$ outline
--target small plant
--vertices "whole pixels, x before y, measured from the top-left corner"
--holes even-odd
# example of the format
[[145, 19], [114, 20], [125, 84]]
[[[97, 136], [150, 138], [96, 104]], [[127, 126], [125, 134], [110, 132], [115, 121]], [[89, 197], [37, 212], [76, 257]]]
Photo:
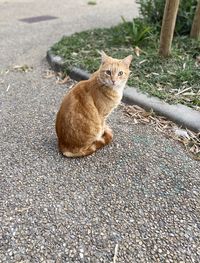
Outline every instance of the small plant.
[[126, 38], [131, 41], [131, 44], [135, 45], [133, 46], [137, 46], [142, 42], [143, 42], [148, 39], [152, 30], [150, 26], [145, 24], [141, 19], [133, 19], [133, 21], [131, 22], [127, 22], [122, 16], [122, 18], [127, 35]]
[[[152, 24], [158, 32], [159, 31], [160, 31], [162, 23], [163, 14], [164, 14], [165, 1], [163, 0], [136, 0], [139, 5], [139, 8], [141, 16], [143, 17], [147, 24]], [[198, 0], [189, 0], [185, 1], [181, 0], [180, 2], [179, 9], [177, 16], [175, 31], [176, 35], [188, 35], [190, 32], [194, 15]]]
[[92, 1], [88, 1], [88, 5], [96, 5], [97, 4], [95, 0], [90, 0]]

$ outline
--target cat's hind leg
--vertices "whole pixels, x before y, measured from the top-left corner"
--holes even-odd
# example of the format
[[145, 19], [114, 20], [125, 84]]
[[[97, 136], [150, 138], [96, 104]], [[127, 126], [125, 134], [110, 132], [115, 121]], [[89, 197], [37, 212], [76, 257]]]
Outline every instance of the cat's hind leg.
[[79, 150], [73, 151], [66, 151], [68, 150], [62, 151], [62, 152], [64, 156], [69, 157], [82, 157], [93, 154], [95, 151], [101, 148], [109, 143], [112, 139], [112, 134], [105, 132], [104, 133], [101, 139], [99, 140], [94, 141], [90, 146], [80, 148]]
[[83, 155], [81, 156], [85, 156], [89, 155], [93, 153], [99, 149], [103, 147], [111, 142], [113, 138], [113, 134], [111, 129], [107, 126], [106, 126], [103, 134], [100, 139], [96, 139], [89, 147], [86, 148], [88, 149], [82, 149], [82, 150]]
[[112, 130], [109, 128], [105, 130], [104, 131], [104, 132], [101, 138], [101, 139], [94, 141], [91, 146], [90, 146], [86, 149], [82, 149], [82, 152], [84, 154], [80, 156], [85, 156], [90, 155], [99, 149], [103, 147], [111, 142], [113, 138]]
[[95, 151], [101, 148], [105, 145], [105, 142], [102, 140], [98, 141], [96, 141], [89, 146], [90, 147], [85, 147], [81, 148], [77, 151], [72, 151], [74, 152], [68, 151], [64, 151], [62, 152], [64, 156], [69, 157], [82, 157], [93, 154]]
[[60, 150], [64, 156], [69, 157], [81, 157], [85, 156], [90, 155], [96, 151], [97, 150], [108, 144], [112, 141], [113, 137], [113, 134], [111, 129], [106, 125], [105, 126], [104, 131], [102, 135], [98, 136], [97, 137], [89, 146], [85, 146], [78, 149], [68, 149], [65, 147], [61, 147], [61, 145], [59, 145]]

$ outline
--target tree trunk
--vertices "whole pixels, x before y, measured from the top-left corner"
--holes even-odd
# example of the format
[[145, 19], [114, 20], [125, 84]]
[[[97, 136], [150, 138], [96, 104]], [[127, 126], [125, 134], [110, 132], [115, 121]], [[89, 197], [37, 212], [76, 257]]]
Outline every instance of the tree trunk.
[[197, 39], [197, 41], [200, 37], [200, 0], [199, 0], [197, 6], [193, 22], [192, 27], [190, 34], [191, 37]]
[[173, 37], [177, 14], [180, 0], [166, 0], [164, 14], [162, 24], [160, 40], [160, 45], [159, 54], [162, 56], [166, 57], [170, 55], [171, 49], [171, 45]]

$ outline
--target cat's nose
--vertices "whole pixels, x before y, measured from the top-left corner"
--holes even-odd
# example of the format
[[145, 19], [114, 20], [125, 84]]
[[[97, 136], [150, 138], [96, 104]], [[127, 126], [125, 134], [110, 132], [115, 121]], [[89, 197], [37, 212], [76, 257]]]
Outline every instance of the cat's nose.
[[112, 80], [114, 86], [115, 83], [115, 80]]

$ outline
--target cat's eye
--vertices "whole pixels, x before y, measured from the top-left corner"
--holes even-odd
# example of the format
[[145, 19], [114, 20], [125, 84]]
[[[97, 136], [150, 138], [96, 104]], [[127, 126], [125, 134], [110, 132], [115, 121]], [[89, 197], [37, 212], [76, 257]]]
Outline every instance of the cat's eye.
[[110, 76], [111, 76], [111, 71], [110, 70], [106, 70], [105, 73]]
[[122, 76], [123, 75], [123, 71], [119, 71], [118, 76]]

